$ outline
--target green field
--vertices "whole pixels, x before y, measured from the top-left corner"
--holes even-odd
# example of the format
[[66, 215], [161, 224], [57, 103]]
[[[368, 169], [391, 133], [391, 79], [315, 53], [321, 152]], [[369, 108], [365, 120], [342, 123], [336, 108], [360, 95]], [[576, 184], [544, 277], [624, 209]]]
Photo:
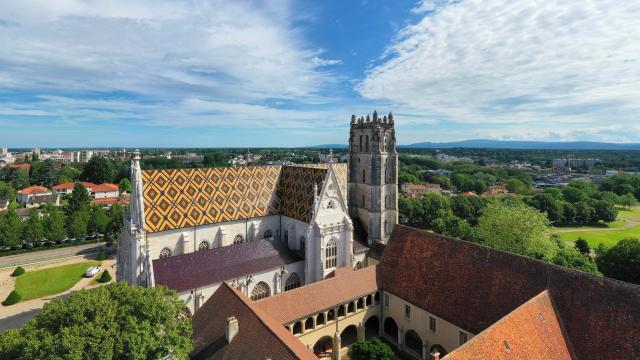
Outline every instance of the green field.
[[[619, 209], [618, 220], [609, 224], [600, 224], [596, 226], [568, 227], [557, 227], [558, 235], [564, 240], [573, 242], [581, 237], [587, 241], [590, 247], [595, 248], [601, 243], [608, 247], [611, 247], [621, 240], [630, 237], [640, 238], [640, 207], [635, 207], [630, 210], [624, 209]], [[566, 231], [568, 230], [577, 230], [575, 231]]]
[[16, 278], [15, 290], [20, 294], [23, 300], [28, 300], [56, 294], [66, 291], [75, 285], [84, 275], [85, 270], [91, 266], [100, 265], [101, 261], [85, 261], [85, 262], [33, 271], [28, 271], [23, 275]]

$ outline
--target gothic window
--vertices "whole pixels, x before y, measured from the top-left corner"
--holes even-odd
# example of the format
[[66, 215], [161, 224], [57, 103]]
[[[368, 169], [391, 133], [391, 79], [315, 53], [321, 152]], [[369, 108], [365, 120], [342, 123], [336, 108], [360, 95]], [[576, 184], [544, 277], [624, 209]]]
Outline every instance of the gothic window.
[[326, 248], [325, 249], [325, 268], [328, 269], [335, 268], [337, 265], [337, 242], [335, 238], [332, 238], [327, 244]]
[[270, 296], [270, 287], [264, 282], [258, 282], [260, 283], [256, 284], [251, 293], [251, 299], [254, 301], [262, 299]]
[[370, 136], [366, 135], [365, 142], [365, 151], [368, 152], [369, 152], [369, 137]]
[[301, 253], [304, 255], [305, 253], [305, 240], [306, 240], [304, 236], [301, 236], [300, 239], [300, 244], [299, 248]]
[[243, 242], [243, 238], [239, 233], [234, 239], [234, 240], [233, 244], [241, 244]]
[[365, 183], [366, 181], [366, 172], [363, 168], [362, 173], [362, 182]]
[[159, 258], [162, 259], [167, 258], [171, 256], [171, 250], [167, 248], [163, 248], [160, 253]]
[[360, 144], [359, 149], [361, 153], [363, 150], [363, 137], [364, 136], [360, 135]]
[[285, 291], [288, 291], [297, 288], [301, 286], [301, 280], [298, 274], [294, 272], [289, 275], [285, 284]]
[[269, 228], [268, 230], [266, 230], [264, 234], [264, 238], [271, 238], [273, 235], [272, 236], [272, 232]]
[[210, 249], [209, 248], [209, 243], [205, 241], [203, 241], [199, 244], [198, 249], [198, 251], [202, 251]]

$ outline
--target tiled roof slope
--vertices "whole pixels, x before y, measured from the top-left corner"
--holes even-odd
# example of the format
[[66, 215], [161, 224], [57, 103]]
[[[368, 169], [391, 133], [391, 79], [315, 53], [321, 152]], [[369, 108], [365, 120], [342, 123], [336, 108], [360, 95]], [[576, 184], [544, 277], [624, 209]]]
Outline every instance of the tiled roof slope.
[[541, 293], [518, 308], [451, 353], [447, 355], [446, 360], [488, 359], [497, 360], [505, 359], [540, 360], [572, 360], [572, 355], [564, 336], [561, 322], [558, 318], [548, 291], [546, 290]]
[[379, 270], [380, 284], [382, 288], [472, 333], [479, 333], [545, 289], [549, 290], [571, 346], [577, 359], [596, 359], [601, 358], [640, 359], [640, 287], [633, 285], [568, 269], [464, 241], [438, 235], [400, 225], [396, 225], [383, 255]]
[[173, 256], [167, 258], [153, 260], [154, 277], [156, 285], [164, 285], [179, 292], [203, 286], [218, 283], [239, 276], [250, 274], [275, 268], [302, 260], [285, 246], [275, 239], [262, 239], [255, 241]]
[[339, 304], [376, 291], [378, 287], [376, 278], [377, 272], [377, 266], [371, 266], [361, 269], [336, 272], [336, 276], [295, 289], [288, 291], [257, 301], [256, 305], [272, 316], [277, 321], [283, 324], [305, 317], [310, 314], [321, 311]]
[[[155, 232], [186, 227], [278, 214], [280, 213], [296, 219], [309, 222], [313, 200], [313, 182], [318, 183], [318, 189], [322, 186], [329, 164], [310, 164], [293, 166], [259, 166], [186, 169], [148, 170], [142, 172], [143, 188], [143, 198], [145, 209], [145, 224], [147, 232]], [[346, 193], [346, 164], [332, 164], [344, 195]]]
[[[194, 349], [192, 353], [192, 359], [280, 359], [284, 360], [295, 359], [317, 359], [317, 357], [280, 324], [252, 303], [247, 297], [233, 289], [226, 284], [222, 284], [205, 304], [196, 313], [192, 320], [194, 336]], [[233, 316], [238, 320], [239, 331], [229, 344], [225, 337], [226, 318]]]

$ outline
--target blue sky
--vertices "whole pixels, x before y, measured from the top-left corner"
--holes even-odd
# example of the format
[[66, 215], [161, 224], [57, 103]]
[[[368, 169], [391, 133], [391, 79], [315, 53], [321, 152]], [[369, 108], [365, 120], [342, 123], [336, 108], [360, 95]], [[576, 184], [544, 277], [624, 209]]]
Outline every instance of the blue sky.
[[11, 147], [77, 147], [81, 146], [198, 147], [298, 146], [328, 143], [347, 143], [350, 114], [363, 115], [374, 110], [395, 113], [398, 142], [404, 144], [425, 141], [449, 141], [479, 138], [521, 140], [640, 142], [640, 2], [611, 0], [501, 0], [343, 1], [93, 0], [0, 1], [0, 144]]

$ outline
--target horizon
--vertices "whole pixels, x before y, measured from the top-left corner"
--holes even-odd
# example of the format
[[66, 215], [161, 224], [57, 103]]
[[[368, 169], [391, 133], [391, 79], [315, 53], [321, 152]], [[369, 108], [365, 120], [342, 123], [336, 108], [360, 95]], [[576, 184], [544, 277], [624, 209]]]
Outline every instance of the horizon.
[[362, 116], [377, 110], [382, 114], [393, 112], [400, 146], [424, 142], [441, 143], [480, 140], [640, 144], [640, 51], [632, 39], [640, 37], [640, 4], [609, 0], [593, 3], [575, 0], [540, 3], [530, 0], [514, 3], [501, 0], [421, 0], [389, 3], [382, 0], [308, 2], [290, 0], [229, 2], [214, 0], [192, 3], [169, 0], [87, 2], [82, 0], [54, 3], [41, 0], [0, 3], [0, 38], [4, 46], [0, 60], [0, 126], [4, 135], [0, 147], [19, 148], [297, 148], [347, 143], [350, 114]]

